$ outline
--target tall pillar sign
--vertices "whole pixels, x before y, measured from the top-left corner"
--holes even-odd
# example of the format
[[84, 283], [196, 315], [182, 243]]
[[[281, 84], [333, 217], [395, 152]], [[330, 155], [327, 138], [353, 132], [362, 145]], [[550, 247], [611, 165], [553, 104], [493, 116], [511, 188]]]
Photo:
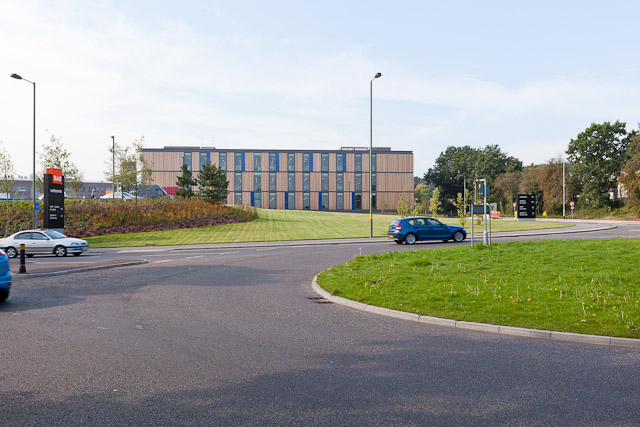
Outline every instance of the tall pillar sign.
[[44, 178], [44, 204], [43, 227], [46, 229], [64, 229], [64, 178], [62, 175], [62, 170], [53, 168], [47, 168]]

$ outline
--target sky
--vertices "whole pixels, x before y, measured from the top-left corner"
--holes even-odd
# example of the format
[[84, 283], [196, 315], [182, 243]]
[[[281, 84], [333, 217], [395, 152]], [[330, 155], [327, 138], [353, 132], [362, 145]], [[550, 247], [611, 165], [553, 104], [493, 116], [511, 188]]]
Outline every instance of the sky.
[[569, 141], [593, 123], [624, 121], [628, 130], [637, 129], [640, 118], [640, 58], [638, 53], [640, 1], [548, 1], [528, 2], [498, 1], [337, 1], [309, 2], [301, 0], [167, 1], [162, 0], [90, 1], [0, 0], [0, 140], [12, 159], [17, 175], [30, 176], [33, 156], [33, 85], [9, 77], [14, 73], [36, 83], [36, 153], [54, 136], [60, 139], [87, 181], [102, 181], [111, 166], [111, 135], [122, 146], [144, 138], [144, 147], [192, 146], [228, 149], [303, 149], [334, 150], [344, 146], [370, 146], [370, 81], [378, 71], [383, 76], [373, 82], [373, 145], [414, 152], [414, 175], [422, 176], [448, 146], [482, 147], [492, 143], [526, 164], [543, 163], [564, 154]]

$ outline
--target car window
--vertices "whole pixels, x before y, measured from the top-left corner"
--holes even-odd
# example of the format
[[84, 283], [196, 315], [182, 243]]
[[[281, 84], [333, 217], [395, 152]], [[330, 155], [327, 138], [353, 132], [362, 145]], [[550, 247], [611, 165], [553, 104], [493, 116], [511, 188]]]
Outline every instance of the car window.
[[53, 239], [59, 239], [67, 237], [63, 234], [57, 231], [53, 230], [47, 230], [43, 232], [48, 236]]
[[437, 220], [433, 219], [429, 218], [430, 219], [427, 219], [429, 225], [435, 226], [439, 226], [442, 224]]
[[15, 236], [15, 239], [18, 240], [26, 240], [31, 239], [31, 233], [29, 232], [23, 232], [25, 233], [20, 233]]
[[421, 226], [425, 225], [424, 219], [420, 218], [419, 218], [415, 220], [416, 225], [420, 225]]
[[46, 236], [44, 234], [40, 233], [38, 233], [34, 232], [33, 234], [32, 232], [32, 239], [35, 240], [48, 240]]

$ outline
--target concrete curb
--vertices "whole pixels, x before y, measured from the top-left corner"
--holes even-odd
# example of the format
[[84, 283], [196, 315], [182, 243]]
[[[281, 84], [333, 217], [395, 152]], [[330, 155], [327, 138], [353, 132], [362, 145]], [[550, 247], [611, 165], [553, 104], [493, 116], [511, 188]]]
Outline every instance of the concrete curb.
[[398, 319], [414, 321], [441, 326], [446, 326], [469, 330], [524, 337], [537, 338], [579, 343], [630, 347], [640, 349], [640, 339], [625, 338], [591, 335], [531, 329], [452, 320], [403, 312], [370, 305], [332, 295], [317, 284], [317, 275], [313, 278], [312, 285], [313, 290], [319, 295], [331, 302], [369, 312]]
[[85, 267], [71, 270], [67, 270], [55, 272], [45, 273], [22, 273], [24, 274], [14, 273], [13, 277], [17, 278], [24, 277], [26, 278], [31, 277], [46, 277], [57, 276], [81, 272], [100, 270], [122, 267], [145, 264], [149, 262], [146, 260], [138, 260], [140, 261], [135, 261], [116, 264], [98, 266], [90, 267]]

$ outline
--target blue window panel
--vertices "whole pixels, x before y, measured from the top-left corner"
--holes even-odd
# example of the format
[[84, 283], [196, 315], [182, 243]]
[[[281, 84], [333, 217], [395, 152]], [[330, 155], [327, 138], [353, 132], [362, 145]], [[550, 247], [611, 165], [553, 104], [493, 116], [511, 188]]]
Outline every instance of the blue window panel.
[[276, 153], [276, 171], [279, 171], [279, 153]]
[[285, 193], [285, 210], [288, 210], [289, 209], [288, 204], [288, 194], [290, 193], [286, 192]]
[[352, 192], [352, 210], [355, 210], [355, 192]]
[[346, 156], [347, 157], [346, 153], [341, 154], [343, 155], [343, 170], [346, 171], [347, 165], [347, 160]]
[[[254, 206], [254, 192], [251, 192], [251, 206]], [[244, 153], [243, 155], [243, 161], [244, 159]]]
[[[245, 154], [243, 151], [242, 156], [242, 170], [244, 173], [245, 169]], [[253, 205], [253, 198], [252, 200], [252, 207]]]
[[310, 161], [310, 171], [313, 171], [313, 153], [310, 153], [310, 157], [309, 155]]
[[322, 192], [318, 192], [318, 210], [322, 210]]

